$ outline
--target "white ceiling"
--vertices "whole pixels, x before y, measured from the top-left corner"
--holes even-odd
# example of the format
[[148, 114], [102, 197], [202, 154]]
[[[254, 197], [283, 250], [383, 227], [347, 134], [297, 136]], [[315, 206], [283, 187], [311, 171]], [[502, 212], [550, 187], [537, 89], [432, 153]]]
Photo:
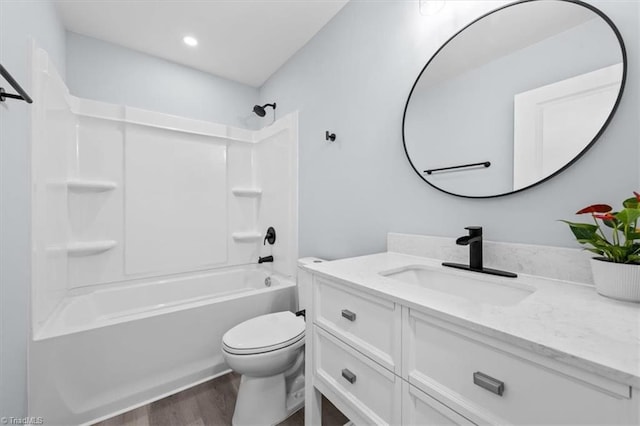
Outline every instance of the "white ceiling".
[[[346, 4], [349, 0], [84, 0], [55, 0], [62, 21], [68, 30], [110, 42], [256, 87], [260, 86], [282, 65], [304, 45]], [[200, 43], [196, 48], [190, 48], [181, 41], [185, 35], [195, 36]]]

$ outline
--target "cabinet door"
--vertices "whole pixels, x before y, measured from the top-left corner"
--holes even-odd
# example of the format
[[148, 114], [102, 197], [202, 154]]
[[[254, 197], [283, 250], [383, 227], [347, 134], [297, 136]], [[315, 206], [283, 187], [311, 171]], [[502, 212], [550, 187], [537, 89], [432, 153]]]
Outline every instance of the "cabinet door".
[[585, 371], [578, 374], [567, 366], [553, 365], [547, 360], [537, 358], [531, 353], [428, 315], [409, 309], [403, 328], [403, 375], [408, 382], [475, 423], [488, 424], [557, 424], [605, 425], [638, 423], [638, 415], [629, 387], [614, 383], [604, 383], [606, 379], [597, 377]]
[[403, 425], [411, 426], [434, 425], [475, 425], [474, 423], [459, 414], [415, 387], [403, 381], [403, 393], [402, 398], [403, 412], [402, 410]]

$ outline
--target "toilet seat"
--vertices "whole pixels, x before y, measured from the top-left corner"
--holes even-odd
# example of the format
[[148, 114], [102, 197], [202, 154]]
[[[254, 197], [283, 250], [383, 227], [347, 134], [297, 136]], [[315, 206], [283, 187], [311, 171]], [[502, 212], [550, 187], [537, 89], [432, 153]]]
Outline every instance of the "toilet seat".
[[256, 354], [274, 351], [293, 345], [304, 339], [305, 323], [304, 319], [288, 311], [284, 311], [260, 316], [245, 321], [232, 328], [223, 335], [223, 350], [231, 354], [244, 355]]

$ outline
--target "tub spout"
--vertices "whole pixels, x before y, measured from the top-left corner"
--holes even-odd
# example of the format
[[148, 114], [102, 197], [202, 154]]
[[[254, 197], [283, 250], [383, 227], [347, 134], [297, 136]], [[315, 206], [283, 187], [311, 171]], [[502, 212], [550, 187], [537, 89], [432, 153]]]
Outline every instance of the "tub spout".
[[271, 256], [259, 257], [258, 263], [260, 264], [268, 262], [273, 262], [274, 260], [273, 256], [269, 255]]

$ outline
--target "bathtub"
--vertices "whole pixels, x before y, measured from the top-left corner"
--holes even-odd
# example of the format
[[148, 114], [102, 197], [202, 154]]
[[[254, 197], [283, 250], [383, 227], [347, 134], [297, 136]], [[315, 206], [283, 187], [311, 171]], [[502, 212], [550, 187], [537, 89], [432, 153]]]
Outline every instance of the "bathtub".
[[41, 416], [48, 425], [71, 425], [90, 424], [158, 399], [228, 372], [221, 353], [221, 336], [234, 325], [257, 315], [296, 308], [296, 283], [252, 266], [101, 289], [67, 297], [35, 335], [30, 348], [29, 393], [29, 412], [31, 416]]

